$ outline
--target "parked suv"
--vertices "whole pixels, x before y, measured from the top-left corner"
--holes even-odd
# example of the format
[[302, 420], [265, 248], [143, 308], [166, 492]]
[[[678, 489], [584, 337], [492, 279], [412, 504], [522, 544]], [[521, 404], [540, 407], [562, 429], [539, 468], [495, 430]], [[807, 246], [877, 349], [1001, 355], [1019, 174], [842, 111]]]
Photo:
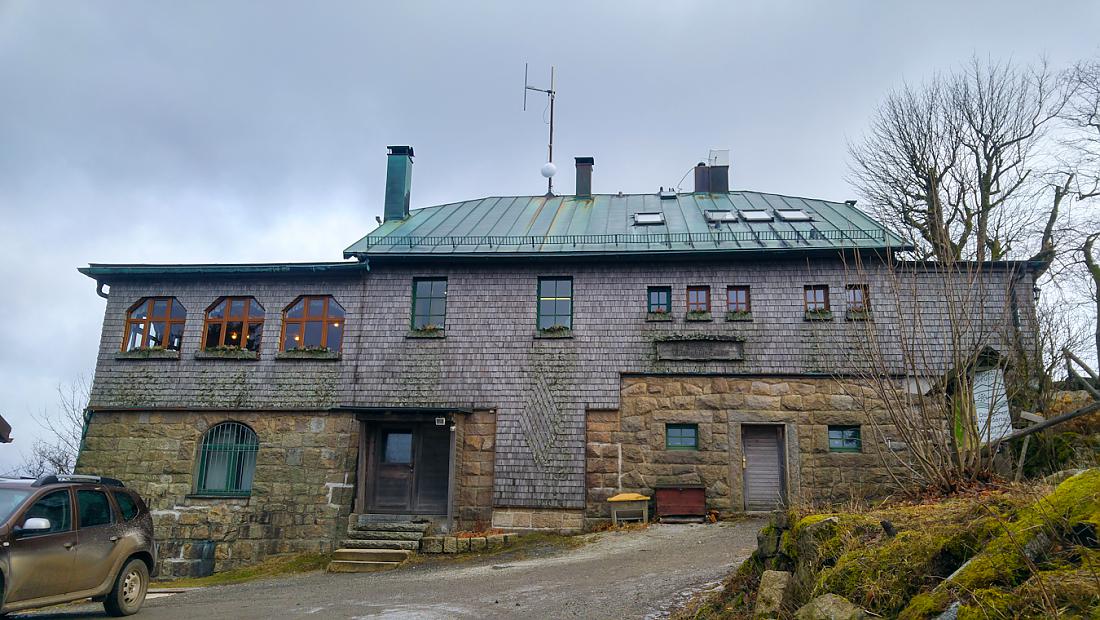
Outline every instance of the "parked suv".
[[33, 480], [0, 480], [0, 614], [87, 598], [103, 602], [108, 615], [121, 616], [137, 613], [144, 601], [151, 575], [155, 573], [156, 553], [151, 516], [142, 498], [117, 480], [95, 476], [73, 475], [52, 475]]

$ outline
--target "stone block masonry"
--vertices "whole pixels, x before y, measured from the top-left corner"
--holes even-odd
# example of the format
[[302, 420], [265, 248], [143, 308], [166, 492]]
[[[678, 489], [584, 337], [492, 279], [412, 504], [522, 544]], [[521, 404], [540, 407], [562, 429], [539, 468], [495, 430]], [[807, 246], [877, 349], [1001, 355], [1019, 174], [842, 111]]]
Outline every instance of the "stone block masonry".
[[[631, 376], [622, 378], [620, 410], [589, 410], [586, 422], [586, 450], [587, 520], [594, 521], [610, 518], [607, 498], [620, 492], [636, 492], [652, 496], [656, 487], [672, 485], [701, 485], [705, 488], [707, 508], [725, 514], [743, 512], [741, 425], [748, 424], [778, 424], [785, 428], [788, 500], [821, 503], [885, 495], [893, 486], [882, 451], [887, 449], [879, 435], [889, 436], [892, 430], [881, 403], [876, 401], [872, 390], [855, 382], [826, 378], [794, 377], [790, 378], [723, 376]], [[828, 425], [861, 425], [862, 447], [861, 452], [830, 452], [828, 437]], [[698, 450], [670, 450], [666, 448], [666, 424], [696, 424], [698, 429]]]
[[[216, 572], [255, 562], [269, 555], [297, 552], [329, 552], [346, 523], [354, 493], [359, 426], [353, 415], [318, 412], [258, 411], [205, 413], [195, 412], [134, 412], [98, 412], [93, 415], [76, 469], [77, 473], [98, 473], [119, 478], [139, 492], [151, 509], [160, 552], [161, 575], [167, 577], [193, 575], [202, 561], [200, 550], [212, 542]], [[251, 493], [246, 498], [206, 497], [194, 495], [195, 477], [202, 435], [211, 425], [230, 420], [246, 424], [255, 431], [260, 441]]]

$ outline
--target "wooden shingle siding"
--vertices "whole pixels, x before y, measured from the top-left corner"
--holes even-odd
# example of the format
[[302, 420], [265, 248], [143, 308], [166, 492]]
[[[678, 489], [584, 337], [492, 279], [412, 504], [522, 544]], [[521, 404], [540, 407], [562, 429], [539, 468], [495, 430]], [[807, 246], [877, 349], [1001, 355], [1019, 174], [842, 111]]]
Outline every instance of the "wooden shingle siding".
[[[848, 372], [859, 359], [855, 345], [870, 328], [898, 373], [906, 373], [897, 345], [900, 338], [912, 339], [935, 363], [948, 363], [944, 279], [931, 273], [902, 276], [904, 304], [898, 305], [884, 264], [865, 266], [874, 321], [845, 321], [844, 286], [856, 279], [837, 258], [766, 262], [715, 262], [454, 264], [444, 267], [372, 264], [370, 272], [353, 275], [112, 281], [90, 407], [273, 408], [328, 408], [338, 406], [452, 406], [496, 411], [494, 505], [581, 509], [584, 505], [585, 409], [617, 409], [621, 373], [827, 374]], [[276, 360], [282, 309], [300, 295], [332, 295], [346, 310], [346, 328], [340, 360]], [[198, 360], [204, 308], [223, 295], [253, 296], [268, 310], [258, 361]], [[176, 296], [188, 311], [180, 360], [116, 360], [127, 309], [140, 297]], [[721, 291], [731, 284], [752, 286], [752, 321], [685, 322], [685, 290], [690, 283]], [[980, 286], [955, 291], [972, 311], [975, 343], [996, 340], [987, 333], [1012, 324], [1005, 311], [1011, 274], [1000, 267], [985, 274]], [[654, 338], [684, 333], [743, 336], [745, 358], [740, 361], [657, 361]], [[570, 338], [536, 338], [536, 295], [538, 276], [564, 275], [573, 277], [573, 324]], [[408, 338], [413, 277], [448, 277], [446, 338]], [[833, 321], [805, 321], [802, 286], [820, 283], [830, 285]], [[646, 287], [671, 286], [673, 321], [647, 322]], [[1023, 274], [1015, 285], [1025, 331], [1031, 307], [1031, 280]]]

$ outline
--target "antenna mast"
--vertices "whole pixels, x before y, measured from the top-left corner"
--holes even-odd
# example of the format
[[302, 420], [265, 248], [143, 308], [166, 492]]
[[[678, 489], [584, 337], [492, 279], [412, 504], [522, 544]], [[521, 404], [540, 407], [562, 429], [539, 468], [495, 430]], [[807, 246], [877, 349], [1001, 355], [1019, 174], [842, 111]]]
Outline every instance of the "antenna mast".
[[552, 178], [556, 171], [556, 167], [553, 163], [554, 110], [554, 105], [556, 92], [555, 87], [555, 68], [551, 65], [550, 76], [550, 85], [549, 89], [541, 89], [528, 85], [528, 64], [525, 62], [524, 97], [524, 104], [523, 108], [526, 112], [527, 91], [533, 91], [547, 94], [549, 105], [549, 126], [548, 159], [547, 163], [543, 166], [542, 171], [543, 176], [547, 178], [548, 187], [547, 196], [553, 195], [552, 188]]

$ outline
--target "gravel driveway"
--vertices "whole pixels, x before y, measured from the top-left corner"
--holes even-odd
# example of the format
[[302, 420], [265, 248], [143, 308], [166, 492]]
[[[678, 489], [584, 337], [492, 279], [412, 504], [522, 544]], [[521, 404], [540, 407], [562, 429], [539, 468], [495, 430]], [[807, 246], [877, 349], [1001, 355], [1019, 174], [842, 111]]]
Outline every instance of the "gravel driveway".
[[[602, 533], [582, 547], [534, 557], [508, 559], [507, 555], [466, 562], [427, 562], [384, 573], [364, 574], [336, 574], [312, 573], [229, 586], [213, 587], [150, 600], [137, 618], [144, 620], [218, 618], [378, 618], [382, 619], [501, 618], [661, 618], [695, 592], [718, 581], [751, 554], [762, 519], [751, 519], [714, 525], [654, 525], [645, 530]], [[37, 619], [102, 617], [102, 607], [85, 605], [24, 615]]]

